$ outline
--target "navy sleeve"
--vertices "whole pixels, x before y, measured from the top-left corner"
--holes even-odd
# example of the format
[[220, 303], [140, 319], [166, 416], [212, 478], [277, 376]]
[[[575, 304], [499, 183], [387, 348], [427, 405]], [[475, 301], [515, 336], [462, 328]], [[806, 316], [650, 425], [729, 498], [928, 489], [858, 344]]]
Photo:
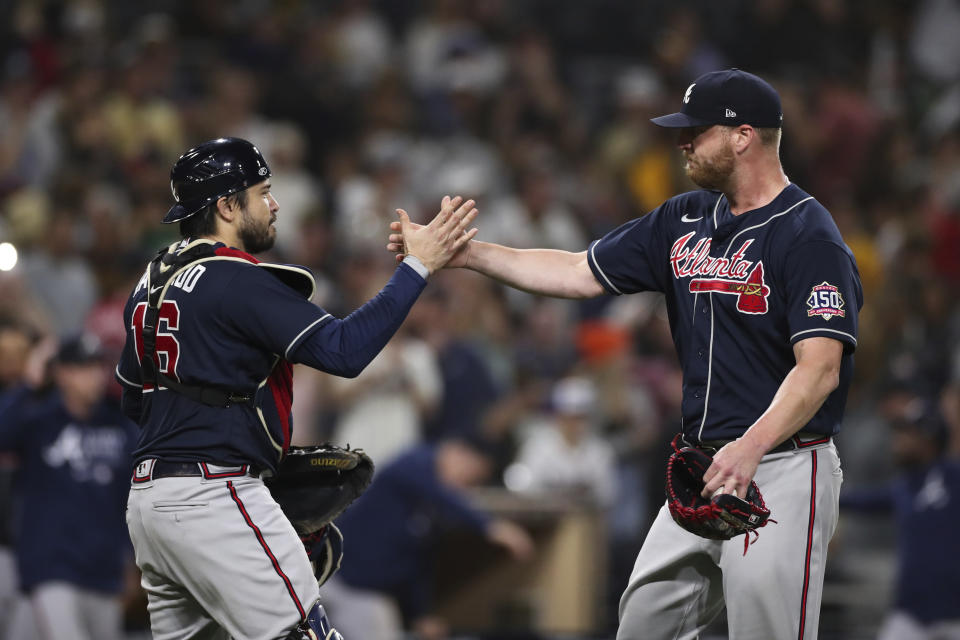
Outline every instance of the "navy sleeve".
[[132, 318], [133, 296], [124, 309], [123, 318], [126, 336], [124, 346], [114, 373], [114, 378], [121, 384], [121, 407], [124, 414], [136, 423], [140, 422], [142, 399], [142, 372], [140, 363], [136, 352], [134, 331], [132, 327]]
[[432, 445], [418, 445], [391, 462], [376, 481], [391, 484], [408, 496], [409, 503], [427, 504], [441, 512], [446, 517], [440, 522], [446, 523], [462, 524], [481, 532], [485, 530], [490, 519], [486, 514], [471, 506], [460, 491], [446, 486], [439, 477], [437, 469], [437, 448]]
[[426, 285], [426, 281], [406, 264], [400, 264], [390, 280], [378, 294], [344, 319], [333, 318], [327, 314], [326, 320], [304, 338], [297, 341], [286, 355], [289, 361], [308, 365], [326, 372], [345, 377], [356, 377], [384, 347], [400, 326], [414, 303]]
[[788, 322], [791, 344], [810, 337], [828, 337], [843, 341], [845, 353], [851, 353], [857, 346], [858, 312], [862, 306], [863, 298], [859, 275], [853, 258], [845, 246], [826, 240], [813, 240], [791, 248], [785, 261], [785, 291], [788, 307]]
[[267, 271], [253, 265], [243, 265], [224, 288], [220, 303], [220, 311], [225, 323], [233, 330], [254, 344], [286, 359], [310, 333], [333, 317], [308, 300]]
[[868, 513], [889, 513], [893, 511], [895, 505], [893, 488], [889, 486], [874, 488], [862, 488], [842, 491], [839, 497], [839, 507], [853, 512]]
[[588, 252], [588, 263], [596, 278], [608, 292], [616, 295], [646, 291], [664, 291], [666, 286], [665, 273], [668, 263], [660, 227], [665, 204], [656, 210], [640, 218], [627, 222], [590, 245]]
[[433, 486], [427, 487], [425, 494], [435, 506], [437, 506], [444, 515], [444, 523], [460, 525], [484, 534], [490, 522], [490, 517], [485, 513], [473, 507], [462, 494], [437, 482]]
[[132, 295], [126, 304], [123, 314], [126, 338], [120, 358], [115, 370], [115, 377], [125, 390], [142, 390], [141, 366], [137, 355], [134, 332], [132, 325], [133, 299]]

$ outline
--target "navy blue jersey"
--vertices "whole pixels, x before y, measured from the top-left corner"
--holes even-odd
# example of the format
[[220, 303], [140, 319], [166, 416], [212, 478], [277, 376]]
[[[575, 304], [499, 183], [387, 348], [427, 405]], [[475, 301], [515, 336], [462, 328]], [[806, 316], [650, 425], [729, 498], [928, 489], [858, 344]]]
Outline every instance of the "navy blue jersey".
[[81, 420], [69, 415], [57, 391], [39, 395], [22, 387], [0, 397], [0, 448], [17, 452], [20, 463], [15, 479], [14, 535], [21, 586], [27, 592], [41, 582], [62, 581], [98, 591], [116, 593], [121, 590], [125, 557], [130, 551], [124, 513], [132, 468], [132, 454], [136, 438], [136, 426], [108, 401], [99, 404], [88, 419]]
[[462, 527], [482, 534], [488, 525], [489, 517], [471, 506], [463, 494], [444, 484], [438, 475], [436, 446], [422, 445], [410, 449], [378, 471], [373, 483], [364, 495], [337, 519], [336, 523], [350, 547], [350, 552], [344, 556], [339, 575], [352, 587], [390, 592], [400, 599], [407, 615], [417, 617], [429, 611], [432, 579], [431, 554], [441, 527]]
[[894, 602], [896, 608], [906, 612], [924, 624], [956, 619], [960, 589], [960, 554], [956, 553], [957, 545], [956, 533], [960, 518], [956, 505], [960, 497], [960, 461], [940, 457], [928, 465], [909, 470], [886, 486], [854, 489], [840, 493], [841, 508], [870, 513], [894, 513], [897, 527], [897, 573]]
[[337, 375], [356, 376], [392, 336], [426, 283], [408, 265], [400, 265], [390, 282], [377, 297], [343, 320], [337, 319], [309, 301], [315, 287], [312, 274], [302, 267], [261, 263], [246, 253], [218, 244], [215, 256], [194, 261], [172, 278], [160, 306], [155, 354], [162, 372], [185, 385], [214, 387], [253, 396], [253, 403], [237, 403], [225, 408], [205, 405], [169, 389], [142, 384], [141, 363], [143, 356], [142, 330], [146, 308], [148, 279], [145, 273], [127, 303], [124, 313], [127, 341], [115, 374], [124, 387], [125, 412], [130, 405], [142, 428], [135, 461], [153, 457], [176, 461], [207, 461], [222, 464], [250, 464], [263, 469], [274, 469], [291, 441], [292, 364], [300, 362]]
[[853, 368], [853, 355], [857, 342], [857, 314], [862, 305], [862, 292], [855, 260], [826, 208], [791, 183], [770, 204], [734, 217], [723, 194], [705, 190], [686, 193], [670, 199], [648, 215], [622, 225], [591, 245], [587, 255], [592, 272], [607, 291], [616, 295], [644, 291], [664, 292], [672, 334], [683, 373], [682, 417], [684, 438], [691, 443], [726, 441], [740, 437], [768, 407], [783, 380], [796, 363], [792, 345], [798, 341], [817, 336], [833, 338], [845, 344], [838, 386], [802, 431], [829, 436], [838, 432]]

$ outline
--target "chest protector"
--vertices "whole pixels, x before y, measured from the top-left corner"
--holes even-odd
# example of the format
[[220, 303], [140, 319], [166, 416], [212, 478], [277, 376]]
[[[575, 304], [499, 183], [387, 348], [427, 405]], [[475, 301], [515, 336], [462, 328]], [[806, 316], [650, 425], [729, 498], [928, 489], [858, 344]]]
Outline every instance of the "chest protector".
[[164, 387], [205, 405], [223, 408], [242, 403], [252, 404], [253, 394], [210, 386], [188, 385], [173, 379], [162, 372], [156, 358], [155, 350], [160, 309], [169, 286], [174, 277], [195, 262], [208, 259], [242, 259], [268, 270], [273, 275], [307, 299], [311, 298], [315, 290], [315, 283], [310, 272], [301, 267], [263, 263], [248, 255], [236, 250], [217, 246], [210, 241], [200, 240], [188, 244], [176, 243], [160, 251], [150, 263], [147, 272], [147, 308], [144, 316], [143, 335], [144, 355], [141, 365], [143, 383]]
[[177, 244], [160, 251], [148, 266], [147, 293], [147, 308], [144, 316], [143, 335], [144, 355], [141, 365], [144, 385], [162, 386], [205, 405], [224, 408], [236, 403], [251, 403], [252, 395], [208, 386], [185, 385], [163, 373], [155, 359], [155, 349], [160, 308], [170, 282], [176, 274], [197, 260], [216, 257], [216, 248], [212, 243], [203, 242], [192, 244], [180, 251], [176, 250]]

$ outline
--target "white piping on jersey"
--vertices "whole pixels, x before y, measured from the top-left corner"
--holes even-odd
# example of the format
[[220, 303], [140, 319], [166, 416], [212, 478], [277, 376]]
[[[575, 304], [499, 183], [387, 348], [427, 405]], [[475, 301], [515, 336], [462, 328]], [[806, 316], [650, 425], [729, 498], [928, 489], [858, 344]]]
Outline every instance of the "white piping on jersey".
[[589, 251], [594, 264], [606, 283], [613, 291], [619, 295], [623, 294], [611, 281], [603, 271], [596, 259], [594, 250], [596, 245], [601, 241], [599, 239], [590, 246]]
[[305, 333], [318, 323], [319, 323], [333, 316], [329, 313], [326, 313], [325, 315], [311, 323], [298, 334], [291, 342], [286, 349], [284, 353], [284, 358], [288, 358], [290, 350]]
[[807, 201], [813, 199], [813, 195], [808, 197], [796, 203], [780, 213], [772, 215], [770, 218], [763, 222], [744, 229], [735, 234], [728, 245], [727, 250], [723, 253], [723, 258], [726, 258], [727, 253], [732, 246], [739, 235], [751, 230], [764, 226], [775, 218], [782, 216], [789, 212], [794, 208]]
[[791, 341], [798, 336], [806, 333], [817, 332], [829, 332], [839, 334], [844, 336], [852, 340], [855, 346], [857, 345], [857, 341], [855, 337], [849, 333], [837, 330], [825, 328], [815, 328], [802, 331], [796, 333], [791, 336]]
[[126, 378], [120, 373], [119, 368], [119, 363], [115, 369], [115, 373], [118, 378], [124, 383], [129, 386], [138, 388], [142, 388], [142, 385], [131, 381]]
[[[708, 374], [706, 389], [704, 397], [704, 406], [700, 428], [698, 432], [698, 440], [702, 441], [702, 435], [705, 424], [709, 403], [710, 391], [712, 376], [712, 352], [714, 340], [714, 325], [713, 292], [706, 292], [710, 295], [711, 307], [711, 322], [709, 351]], [[739, 236], [748, 231], [764, 226], [773, 220], [786, 214], [796, 207], [805, 202], [813, 199], [812, 195], [792, 205], [787, 209], [779, 213], [773, 215], [763, 222], [743, 229], [733, 236], [728, 245], [722, 257], [726, 258], [729, 251]], [[716, 207], [714, 213], [716, 216]]]
[[[713, 304], [713, 296], [709, 295], [710, 304], [710, 338], [708, 352], [708, 373], [706, 389], [704, 396], [704, 406], [700, 428], [698, 432], [698, 441], [703, 442], [702, 435], [705, 423], [709, 401], [710, 388], [712, 377], [712, 372], [714, 337], [714, 326], [715, 316]], [[714, 292], [708, 292], [708, 294], [712, 294]]]
[[722, 193], [718, 198], [715, 204], [712, 216], [713, 216], [714, 227], [715, 231], [718, 225], [717, 220], [717, 213], [720, 203], [724, 196]]
[[[271, 434], [261, 407], [259, 404], [255, 404], [256, 411], [269, 441], [276, 451], [282, 455], [283, 453], [283, 447], [275, 441]], [[273, 365], [270, 369], [270, 372], [258, 386], [257, 393], [265, 386], [273, 372], [273, 371], [280, 359], [280, 357], [276, 355]], [[279, 412], [280, 407], [277, 408]]]

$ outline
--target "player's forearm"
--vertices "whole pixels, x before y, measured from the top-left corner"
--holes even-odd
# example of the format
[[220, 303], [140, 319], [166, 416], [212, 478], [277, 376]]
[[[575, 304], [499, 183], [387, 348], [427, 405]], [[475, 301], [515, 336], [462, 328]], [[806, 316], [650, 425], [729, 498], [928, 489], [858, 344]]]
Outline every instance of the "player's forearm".
[[765, 452], [780, 444], [799, 431], [812, 419], [828, 397], [839, 386], [839, 363], [822, 361], [820, 362], [798, 363], [784, 379], [768, 409], [746, 432], [742, 438], [753, 443], [757, 449]]
[[535, 294], [566, 298], [587, 298], [602, 294], [603, 290], [592, 273], [587, 262], [586, 252], [575, 253], [550, 249], [516, 249], [492, 243], [473, 241], [470, 247], [466, 267], [495, 279], [509, 286]]

